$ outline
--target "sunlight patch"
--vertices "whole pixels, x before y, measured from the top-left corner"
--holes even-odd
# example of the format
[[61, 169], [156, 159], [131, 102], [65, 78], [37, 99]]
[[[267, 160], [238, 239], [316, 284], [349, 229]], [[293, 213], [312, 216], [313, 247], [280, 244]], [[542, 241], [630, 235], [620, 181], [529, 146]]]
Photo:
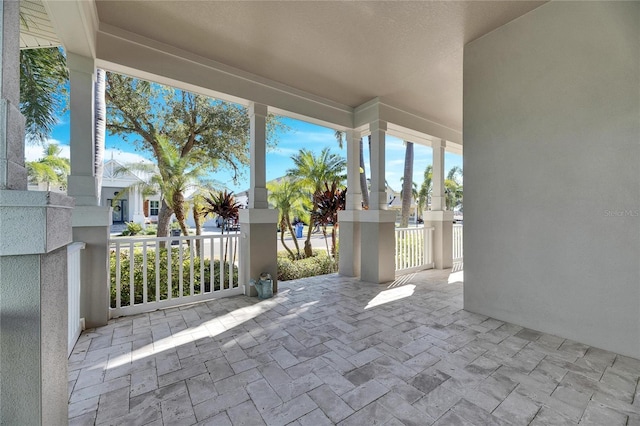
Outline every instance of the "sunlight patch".
[[460, 271], [456, 272], [453, 272], [449, 275], [448, 282], [450, 284], [458, 282], [464, 282], [464, 271]]
[[415, 285], [404, 285], [406, 286], [397, 287], [382, 291], [369, 302], [365, 308], [365, 310], [368, 309], [391, 302], [411, 296], [413, 294], [416, 287]]

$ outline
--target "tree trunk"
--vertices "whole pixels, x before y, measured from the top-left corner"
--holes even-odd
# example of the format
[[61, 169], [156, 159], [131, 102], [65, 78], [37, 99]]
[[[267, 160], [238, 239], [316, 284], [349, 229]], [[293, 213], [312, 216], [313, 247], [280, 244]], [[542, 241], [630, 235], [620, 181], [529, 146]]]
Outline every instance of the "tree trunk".
[[[312, 250], [312, 246], [310, 241], [312, 234], [313, 229], [312, 224], [313, 220], [311, 217], [309, 220], [309, 224], [308, 228], [307, 237], [305, 241], [304, 248], [305, 257], [312, 257], [313, 254]], [[314, 205], [314, 209], [315, 211], [315, 207]]]
[[173, 210], [169, 207], [163, 198], [158, 215], [157, 234], [158, 237], [167, 237], [169, 234], [171, 217], [173, 214]]
[[[196, 205], [194, 205], [192, 210], [195, 224], [196, 233], [197, 237], [201, 235], [201, 227], [202, 229], [201, 221], [201, 217], [199, 213]], [[200, 239], [196, 239], [196, 250], [199, 255], [201, 255], [200, 248], [200, 244], [201, 240]]]
[[96, 179], [98, 204], [100, 204], [101, 198], [101, 192], [103, 172], [106, 126], [106, 107], [105, 96], [106, 78], [105, 71], [98, 68], [96, 71], [96, 78], [94, 95], [95, 117], [94, 154], [94, 167]]
[[189, 236], [188, 229], [186, 226], [186, 220], [185, 211], [184, 204], [185, 206], [184, 197], [182, 193], [178, 191], [176, 191], [173, 196], [173, 200], [174, 213], [184, 236]]
[[400, 227], [404, 228], [408, 227], [409, 216], [410, 212], [412, 198], [413, 176], [413, 143], [406, 140], [406, 147], [404, 168], [404, 172], [402, 194], [402, 213]]
[[[360, 182], [362, 197], [363, 209], [368, 209], [369, 205], [369, 194], [366, 176], [366, 172], [364, 158], [363, 145], [363, 141], [360, 137], [359, 145], [360, 165], [361, 170], [360, 177]], [[369, 134], [369, 146], [370, 144], [370, 140], [371, 136]]]
[[[286, 249], [290, 256], [292, 260], [296, 259], [295, 255], [291, 249], [286, 245], [284, 237], [286, 224], [286, 221], [283, 216], [283, 218], [280, 222], [280, 239], [283, 246]], [[292, 235], [295, 241], [295, 236], [293, 233]]]
[[291, 223], [287, 218], [286, 223], [287, 228], [292, 236], [293, 240], [296, 250], [296, 255], [295, 259], [300, 259], [301, 257], [300, 250], [296, 235]]

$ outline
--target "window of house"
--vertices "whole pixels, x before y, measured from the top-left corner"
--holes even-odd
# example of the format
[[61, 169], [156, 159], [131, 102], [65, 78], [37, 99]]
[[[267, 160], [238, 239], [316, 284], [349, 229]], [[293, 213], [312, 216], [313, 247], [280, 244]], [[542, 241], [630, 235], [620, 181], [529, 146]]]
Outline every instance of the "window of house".
[[149, 210], [150, 216], [157, 216], [159, 212], [159, 201], [155, 201], [151, 200], [150, 203], [150, 212]]

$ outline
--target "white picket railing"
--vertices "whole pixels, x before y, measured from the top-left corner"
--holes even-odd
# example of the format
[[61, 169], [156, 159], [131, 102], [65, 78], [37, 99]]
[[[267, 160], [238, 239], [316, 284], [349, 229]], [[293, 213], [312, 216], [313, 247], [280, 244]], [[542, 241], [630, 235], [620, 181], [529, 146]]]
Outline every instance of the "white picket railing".
[[[111, 298], [110, 313], [111, 317], [136, 314], [173, 306], [216, 298], [242, 294], [243, 290], [237, 278], [240, 253], [238, 233], [194, 236], [148, 237], [115, 238], [110, 241], [110, 269], [109, 284]], [[130, 294], [135, 295], [131, 301]]]
[[433, 227], [416, 227], [414, 228], [396, 228], [395, 233], [396, 238], [395, 253], [395, 259], [396, 273], [405, 273], [424, 269], [433, 268]]
[[453, 262], [463, 262], [463, 225], [455, 224], [453, 226], [453, 239], [452, 243], [453, 249]]
[[81, 242], [75, 242], [67, 246], [67, 268], [68, 290], [68, 355], [69, 357], [79, 337], [82, 330], [82, 324], [80, 316], [81, 277], [81, 250], [85, 248], [85, 243]]

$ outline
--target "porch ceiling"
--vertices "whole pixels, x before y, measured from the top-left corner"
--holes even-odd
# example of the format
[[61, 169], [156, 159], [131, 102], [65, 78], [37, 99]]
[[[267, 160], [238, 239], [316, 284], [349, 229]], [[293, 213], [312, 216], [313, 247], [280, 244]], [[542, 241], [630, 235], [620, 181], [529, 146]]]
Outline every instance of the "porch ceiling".
[[106, 24], [288, 86], [354, 108], [375, 97], [384, 98], [385, 102], [458, 131], [462, 129], [462, 56], [464, 44], [518, 17], [543, 3], [539, 1], [461, 2], [323, 2], [308, 1], [286, 2], [118, 1], [97, 0], [99, 23]]

